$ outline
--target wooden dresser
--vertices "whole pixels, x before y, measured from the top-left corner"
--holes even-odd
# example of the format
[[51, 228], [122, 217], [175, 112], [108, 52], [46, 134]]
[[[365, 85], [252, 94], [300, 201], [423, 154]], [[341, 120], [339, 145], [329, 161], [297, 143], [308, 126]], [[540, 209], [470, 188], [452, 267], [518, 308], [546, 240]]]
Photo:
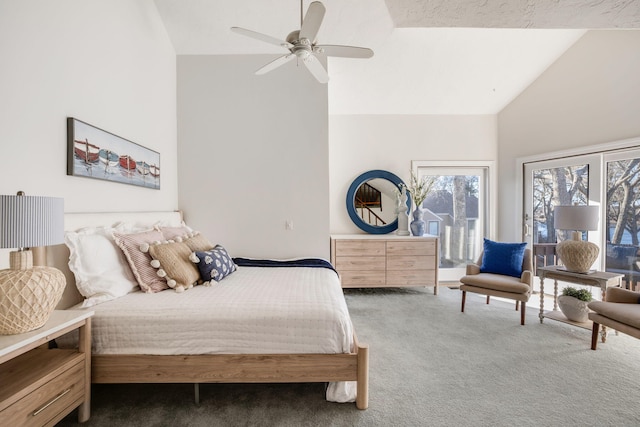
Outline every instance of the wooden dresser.
[[[77, 407], [79, 423], [87, 421], [90, 416], [91, 317], [94, 311], [55, 310], [46, 324], [37, 330], [21, 334], [0, 336], [0, 425], [13, 426], [53, 426]], [[64, 334], [79, 329], [79, 349], [48, 349], [48, 342]]]
[[343, 288], [433, 286], [436, 296], [438, 291], [438, 238], [434, 236], [414, 237], [410, 236], [384, 235], [331, 235], [331, 262], [339, 272]]

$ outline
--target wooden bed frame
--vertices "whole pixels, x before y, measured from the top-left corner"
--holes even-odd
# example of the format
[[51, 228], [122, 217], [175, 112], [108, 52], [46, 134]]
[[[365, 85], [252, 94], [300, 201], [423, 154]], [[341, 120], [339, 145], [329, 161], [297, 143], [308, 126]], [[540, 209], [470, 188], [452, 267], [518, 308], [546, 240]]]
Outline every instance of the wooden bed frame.
[[[196, 384], [205, 383], [275, 383], [357, 381], [356, 408], [364, 409], [368, 408], [368, 345], [359, 343], [354, 333], [355, 352], [340, 354], [220, 354], [194, 355], [91, 355], [92, 383], [192, 383]], [[161, 221], [179, 222], [183, 219], [180, 211], [173, 212], [95, 213], [65, 214], [65, 230], [76, 230], [80, 228], [114, 224], [123, 221], [151, 224]], [[34, 263], [40, 262], [60, 269], [67, 277], [67, 287], [58, 308], [65, 309], [82, 300], [75, 286], [74, 278], [68, 267], [69, 252], [65, 244], [46, 248], [46, 256], [35, 256]]]

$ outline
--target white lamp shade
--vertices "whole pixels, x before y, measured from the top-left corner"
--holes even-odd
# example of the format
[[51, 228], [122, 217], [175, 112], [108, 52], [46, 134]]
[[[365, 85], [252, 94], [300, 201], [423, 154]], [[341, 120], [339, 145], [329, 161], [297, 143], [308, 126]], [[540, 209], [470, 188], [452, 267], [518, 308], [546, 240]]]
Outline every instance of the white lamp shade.
[[64, 199], [51, 197], [16, 195], [0, 195], [0, 248], [27, 248], [60, 244], [64, 242]]
[[571, 230], [582, 231], [597, 230], [598, 228], [599, 212], [599, 206], [555, 206], [554, 211], [554, 228], [561, 230]]

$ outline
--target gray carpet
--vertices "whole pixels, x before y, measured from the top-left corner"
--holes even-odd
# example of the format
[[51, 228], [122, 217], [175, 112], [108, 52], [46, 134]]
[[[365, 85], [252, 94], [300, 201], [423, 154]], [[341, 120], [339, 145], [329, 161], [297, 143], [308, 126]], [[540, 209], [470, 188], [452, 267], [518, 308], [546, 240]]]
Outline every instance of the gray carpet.
[[[460, 313], [460, 291], [441, 287], [440, 295], [434, 296], [431, 288], [403, 289], [346, 290], [346, 298], [359, 339], [370, 345], [370, 408], [361, 412], [352, 404], [337, 404], [324, 401], [324, 384], [203, 384], [200, 388], [201, 403], [197, 406], [193, 400], [193, 385], [93, 385], [91, 420], [84, 426], [444, 426], [640, 426], [640, 340], [623, 335], [610, 334], [608, 340], [595, 351], [590, 350], [590, 331], [546, 319], [544, 325], [538, 322], [536, 306], [539, 297], [534, 294], [528, 308], [526, 326], [519, 326], [519, 316], [511, 302], [493, 301], [488, 307], [481, 296], [468, 294], [466, 312]], [[75, 411], [58, 425], [63, 426], [78, 425]]]

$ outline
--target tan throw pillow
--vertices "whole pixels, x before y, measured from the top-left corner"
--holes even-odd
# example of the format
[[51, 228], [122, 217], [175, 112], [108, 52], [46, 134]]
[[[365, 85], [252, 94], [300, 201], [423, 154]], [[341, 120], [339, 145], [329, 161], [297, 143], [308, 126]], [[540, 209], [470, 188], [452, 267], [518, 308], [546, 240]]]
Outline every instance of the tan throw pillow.
[[182, 241], [190, 248], [191, 252], [200, 251], [204, 251], [212, 249], [214, 247], [207, 238], [200, 234], [196, 232], [196, 234]]
[[148, 252], [149, 244], [158, 243], [165, 240], [162, 233], [156, 230], [150, 230], [145, 232], [128, 234], [114, 232], [113, 235], [116, 243], [120, 248], [124, 254], [134, 276], [140, 287], [144, 292], [153, 293], [168, 289], [167, 282], [156, 274], [156, 270], [150, 264], [152, 260], [151, 256]]
[[156, 244], [149, 246], [149, 253], [153, 259], [151, 266], [158, 269], [156, 274], [161, 277], [165, 278], [168, 286], [172, 288], [177, 292], [181, 292], [198, 284], [200, 279], [198, 268], [188, 259], [192, 251], [184, 242], [168, 242], [166, 243]]

